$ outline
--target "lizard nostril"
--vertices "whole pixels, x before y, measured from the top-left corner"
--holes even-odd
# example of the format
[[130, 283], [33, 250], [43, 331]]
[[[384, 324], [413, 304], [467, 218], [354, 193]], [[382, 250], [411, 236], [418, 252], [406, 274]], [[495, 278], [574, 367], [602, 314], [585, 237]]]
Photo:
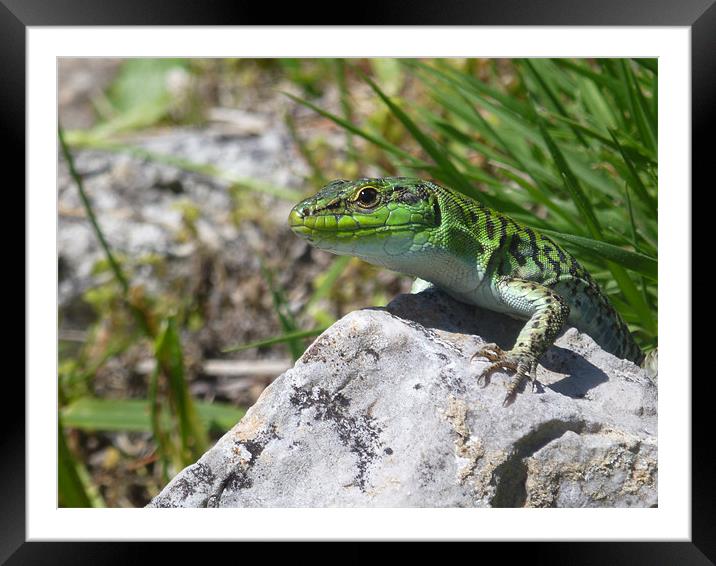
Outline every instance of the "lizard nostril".
[[304, 222], [305, 215], [304, 214], [304, 207], [294, 207], [291, 211], [289, 215], [288, 222], [290, 227], [302, 226]]

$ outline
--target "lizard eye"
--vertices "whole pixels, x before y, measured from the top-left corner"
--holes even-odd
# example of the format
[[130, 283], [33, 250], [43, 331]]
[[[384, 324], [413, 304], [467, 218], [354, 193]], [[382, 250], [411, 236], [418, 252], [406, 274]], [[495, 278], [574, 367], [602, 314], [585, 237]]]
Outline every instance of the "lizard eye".
[[369, 207], [373, 206], [377, 203], [379, 194], [375, 188], [371, 187], [364, 187], [358, 194], [356, 201], [359, 205], [365, 207]]

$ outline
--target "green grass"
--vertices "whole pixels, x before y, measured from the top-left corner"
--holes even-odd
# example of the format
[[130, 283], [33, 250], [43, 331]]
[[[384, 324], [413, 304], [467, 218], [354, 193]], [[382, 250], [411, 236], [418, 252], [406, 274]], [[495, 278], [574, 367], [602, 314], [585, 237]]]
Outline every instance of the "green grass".
[[[143, 432], [153, 432], [155, 428], [152, 422], [152, 410], [149, 399], [105, 399], [89, 397], [81, 397], [63, 407], [60, 412], [63, 425], [67, 427], [90, 431], [116, 432], [120, 431]], [[196, 402], [197, 414], [204, 427], [227, 431], [243, 417], [245, 410], [219, 403], [212, 403]], [[171, 417], [165, 413], [162, 417], [164, 428], [171, 428]]]

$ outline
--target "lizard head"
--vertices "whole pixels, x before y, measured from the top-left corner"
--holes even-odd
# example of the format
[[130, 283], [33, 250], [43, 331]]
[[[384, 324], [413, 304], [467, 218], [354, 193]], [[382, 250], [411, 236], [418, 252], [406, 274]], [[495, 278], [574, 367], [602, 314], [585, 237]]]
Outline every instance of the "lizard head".
[[342, 255], [355, 255], [367, 259], [410, 252], [412, 247], [422, 245], [427, 241], [429, 232], [440, 225], [440, 211], [437, 196], [428, 182], [418, 179], [402, 177], [364, 178], [352, 181], [340, 179], [333, 181], [324, 187], [315, 195], [297, 204], [291, 211], [288, 221], [292, 230], [318, 248]]

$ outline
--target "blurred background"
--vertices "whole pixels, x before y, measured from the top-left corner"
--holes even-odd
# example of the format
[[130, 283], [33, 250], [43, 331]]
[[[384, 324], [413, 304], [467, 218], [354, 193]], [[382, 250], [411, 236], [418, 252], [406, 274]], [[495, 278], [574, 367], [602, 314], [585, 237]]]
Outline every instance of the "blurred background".
[[59, 440], [59, 506], [137, 507], [145, 505], [179, 470], [193, 462], [242, 416], [272, 380], [290, 367], [316, 335], [347, 312], [367, 306], [384, 305], [396, 294], [409, 291], [411, 280], [353, 259], [322, 253], [292, 235], [285, 222], [291, 206], [333, 179], [388, 175], [421, 176], [455, 188], [549, 235], [575, 254], [597, 279], [647, 351], [657, 346], [657, 60], [477, 59], [426, 60], [396, 59], [60, 59], [58, 93], [60, 128], [58, 180]]

